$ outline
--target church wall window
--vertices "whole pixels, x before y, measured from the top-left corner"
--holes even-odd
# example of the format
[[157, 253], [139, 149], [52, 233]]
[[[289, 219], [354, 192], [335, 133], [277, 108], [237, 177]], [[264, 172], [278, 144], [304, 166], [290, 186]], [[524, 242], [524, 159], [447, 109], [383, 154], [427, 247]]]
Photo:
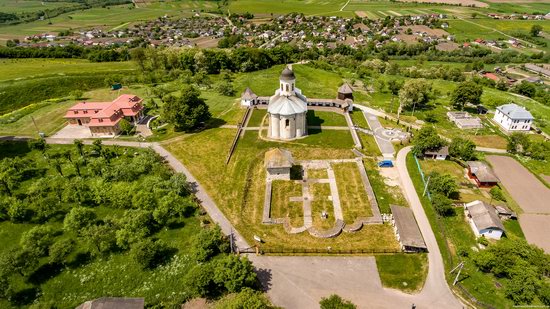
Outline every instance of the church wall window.
[[290, 125], [290, 121], [291, 120], [287, 119], [285, 121], [285, 127], [288, 127]]
[[286, 91], [289, 91], [289, 86], [290, 85], [286, 84]]

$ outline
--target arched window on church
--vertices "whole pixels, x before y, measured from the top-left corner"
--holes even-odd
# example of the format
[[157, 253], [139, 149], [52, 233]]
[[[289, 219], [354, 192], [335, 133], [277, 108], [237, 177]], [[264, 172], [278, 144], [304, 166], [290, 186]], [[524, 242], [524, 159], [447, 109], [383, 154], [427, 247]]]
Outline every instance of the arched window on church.
[[292, 85], [291, 88], [292, 86], [292, 91], [294, 91], [294, 84], [292, 84]]
[[288, 119], [286, 119], [285, 123], [285, 127], [288, 127], [290, 124], [290, 120]]
[[290, 85], [286, 84], [286, 89], [287, 93], [289, 90], [289, 86]]

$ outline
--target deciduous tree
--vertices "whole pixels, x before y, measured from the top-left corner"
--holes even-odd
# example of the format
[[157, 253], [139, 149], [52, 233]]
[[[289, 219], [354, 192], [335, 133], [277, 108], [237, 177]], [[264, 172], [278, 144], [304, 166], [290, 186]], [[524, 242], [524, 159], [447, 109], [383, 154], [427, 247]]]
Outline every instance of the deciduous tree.
[[410, 79], [405, 82], [403, 86], [399, 91], [399, 99], [401, 106], [406, 108], [413, 109], [420, 107], [426, 104], [430, 100], [430, 96], [432, 89], [432, 84], [424, 79]]
[[76, 233], [80, 233], [84, 229], [96, 223], [97, 218], [95, 213], [93, 210], [82, 207], [75, 207], [65, 216], [64, 223], [64, 230], [71, 231]]
[[185, 87], [182, 91], [181, 96], [179, 97], [170, 96], [166, 98], [166, 101], [162, 108], [162, 117], [168, 122], [174, 125], [175, 129], [178, 131], [188, 131], [194, 129], [200, 124], [208, 120], [211, 116], [208, 107], [202, 98], [200, 98], [200, 92], [196, 89], [192, 87]]
[[439, 136], [435, 128], [431, 126], [423, 126], [414, 138], [414, 146], [412, 151], [416, 155], [422, 155], [425, 151], [430, 150], [435, 150], [440, 148], [445, 145], [445, 141]]
[[345, 300], [339, 296], [335, 294], [334, 294], [326, 298], [322, 298], [319, 304], [321, 309], [353, 309], [358, 308], [354, 304], [347, 300]]
[[481, 103], [481, 96], [483, 92], [483, 87], [477, 83], [473, 81], [466, 81], [461, 83], [457, 86], [451, 95], [451, 101], [454, 107], [458, 109], [463, 109], [466, 103], [477, 105]]
[[452, 157], [459, 158], [462, 160], [467, 161], [474, 160], [476, 157], [475, 148], [476, 150], [476, 145], [472, 141], [458, 137], [459, 138], [454, 138], [451, 142], [449, 146], [449, 153]]

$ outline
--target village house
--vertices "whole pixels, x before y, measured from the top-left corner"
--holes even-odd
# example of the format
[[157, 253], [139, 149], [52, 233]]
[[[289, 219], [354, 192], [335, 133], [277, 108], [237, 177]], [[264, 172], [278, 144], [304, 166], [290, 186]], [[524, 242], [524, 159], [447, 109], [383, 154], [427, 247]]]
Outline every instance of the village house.
[[92, 136], [103, 137], [113, 137], [120, 133], [119, 122], [123, 119], [135, 124], [143, 118], [143, 110], [142, 99], [134, 95], [125, 94], [120, 96], [112, 102], [81, 102], [69, 108], [64, 118], [72, 125], [85, 126], [89, 127]]
[[478, 237], [483, 237], [499, 240], [504, 232], [504, 227], [495, 209], [491, 206], [482, 201], [478, 200], [465, 204], [465, 210], [466, 216], [474, 233]]
[[447, 112], [447, 116], [451, 122], [455, 123], [456, 126], [461, 129], [467, 129], [482, 128], [483, 126], [481, 121], [478, 117], [474, 117], [469, 114], [468, 112]]
[[403, 251], [408, 252], [420, 252], [427, 251], [427, 247], [425, 243], [412, 211], [411, 208], [393, 205], [390, 205], [391, 212], [393, 216], [392, 224], [394, 228], [394, 231]]
[[447, 146], [443, 146], [442, 148], [436, 149], [426, 150], [424, 153], [424, 158], [429, 159], [442, 160], [446, 160], [449, 154], [449, 147]]
[[507, 131], [529, 131], [534, 118], [531, 113], [524, 108], [512, 103], [497, 107], [493, 120], [503, 128]]
[[290, 180], [290, 172], [294, 162], [292, 155], [290, 151], [283, 149], [279, 148], [275, 148], [266, 152], [264, 158], [264, 164], [267, 171], [267, 177], [273, 179], [286, 180]]
[[468, 174], [469, 178], [474, 180], [478, 187], [490, 187], [494, 186], [498, 184], [499, 180], [492, 170], [488, 165], [483, 162], [479, 161], [467, 161], [466, 163], [468, 170]]

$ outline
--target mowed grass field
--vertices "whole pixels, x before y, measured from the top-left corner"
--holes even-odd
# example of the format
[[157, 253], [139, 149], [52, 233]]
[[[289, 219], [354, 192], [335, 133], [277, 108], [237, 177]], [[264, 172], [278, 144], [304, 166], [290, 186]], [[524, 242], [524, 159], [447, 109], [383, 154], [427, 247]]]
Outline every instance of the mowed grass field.
[[479, 38], [487, 40], [508, 39], [507, 37], [498, 31], [508, 35], [512, 35], [518, 31], [528, 33], [533, 25], [539, 25], [543, 27], [543, 29], [550, 29], [550, 20], [499, 20], [484, 18], [483, 19], [453, 20], [448, 20], [449, 27], [447, 31], [456, 36], [457, 40], [473, 40]]
[[81, 59], [0, 59], [0, 82], [10, 80], [43, 77], [55, 75], [61, 75], [77, 73], [96, 73], [116, 71], [132, 71], [137, 69], [135, 63], [130, 61], [124, 62], [110, 62], [96, 63]]
[[250, 12], [260, 16], [276, 15], [297, 12], [310, 16], [314, 15], [352, 17], [356, 15], [371, 18], [383, 18], [387, 16], [419, 15], [434, 14], [456, 14], [462, 16], [467, 16], [477, 10], [474, 8], [416, 3], [394, 2], [387, 0], [353, 0], [349, 1], [341, 0], [334, 1], [320, 0], [264, 0], [260, 1], [248, 0], [236, 0], [230, 2], [229, 11], [239, 13]]
[[[219, 128], [185, 136], [177, 140], [164, 142], [164, 146], [186, 165], [244, 237], [253, 243], [253, 235], [259, 235], [265, 242], [261, 247], [275, 249], [279, 248], [290, 249], [326, 249], [328, 245], [335, 249], [358, 249], [393, 250], [399, 248], [389, 225], [370, 225], [355, 233], [345, 233], [333, 239], [322, 239], [314, 238], [306, 232], [294, 235], [288, 234], [281, 225], [265, 225], [261, 223], [265, 188], [264, 152], [273, 147], [283, 147], [290, 150], [296, 160], [339, 158], [353, 158], [354, 154], [350, 150], [353, 145], [349, 132], [345, 131], [328, 130], [319, 132], [300, 140], [282, 143], [264, 141], [258, 137], [258, 131], [247, 131], [239, 142], [231, 160], [226, 166], [225, 159], [236, 130]], [[299, 207], [284, 209], [276, 203], [276, 215], [287, 215], [294, 217], [293, 224], [300, 224]]]
[[35, 0], [0, 0], [0, 12], [9, 13], [14, 13], [33, 12], [56, 8], [61, 7], [69, 7], [74, 6], [78, 3], [74, 2], [46, 2]]

